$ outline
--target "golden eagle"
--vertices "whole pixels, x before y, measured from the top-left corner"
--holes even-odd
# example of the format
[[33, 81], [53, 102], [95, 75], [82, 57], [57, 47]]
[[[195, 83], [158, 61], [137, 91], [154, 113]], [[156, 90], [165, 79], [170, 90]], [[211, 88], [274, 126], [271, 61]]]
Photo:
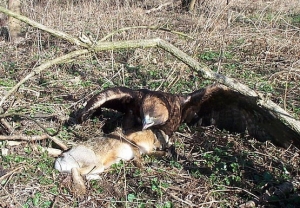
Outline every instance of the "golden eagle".
[[96, 112], [101, 110], [101, 108], [109, 108], [124, 113], [123, 124], [123, 129], [126, 131], [134, 128], [138, 130], [154, 128], [164, 131], [166, 135], [171, 136], [173, 132], [177, 131], [179, 127], [183, 122], [189, 125], [197, 125], [206, 126], [213, 125], [220, 129], [224, 129], [232, 132], [243, 133], [247, 132], [250, 135], [261, 141], [265, 141], [270, 140], [278, 146], [288, 147], [292, 141], [298, 147], [300, 147], [300, 135], [294, 131], [273, 115], [273, 113], [257, 104], [256, 98], [243, 95], [223, 85], [217, 84], [201, 89], [189, 94], [184, 95], [174, 94], [144, 89], [133, 90], [125, 87], [116, 87], [107, 89], [97, 94], [90, 99], [82, 110], [78, 113], [78, 120], [81, 122], [87, 119]]
[[101, 112], [101, 108], [107, 108], [116, 110], [125, 114], [124, 117], [122, 126], [124, 131], [133, 129], [142, 130], [150, 128], [157, 128], [165, 132], [166, 135], [170, 136], [173, 132], [177, 130], [181, 123], [182, 107], [187, 100], [185, 96], [175, 95], [168, 93], [157, 91], [151, 91], [146, 89], [134, 90], [124, 87], [116, 87], [107, 89], [97, 94], [90, 99], [78, 115], [78, 120], [81, 122], [87, 120], [92, 114]]

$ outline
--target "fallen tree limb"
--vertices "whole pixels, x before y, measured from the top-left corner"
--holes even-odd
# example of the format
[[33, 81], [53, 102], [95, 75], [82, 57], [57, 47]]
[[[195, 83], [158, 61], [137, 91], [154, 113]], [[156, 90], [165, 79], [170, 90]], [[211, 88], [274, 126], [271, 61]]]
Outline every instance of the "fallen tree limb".
[[167, 5], [172, 5], [173, 3], [173, 1], [169, 1], [171, 2], [167, 2], [162, 4], [157, 7], [155, 7], [145, 11], [146, 14], [150, 14], [152, 12], [158, 11], [162, 9], [164, 7], [169, 6]]
[[235, 90], [246, 96], [257, 97], [257, 104], [267, 109], [273, 113], [279, 118], [283, 120], [295, 130], [300, 135], [300, 122], [279, 106], [272, 101], [268, 99], [261, 93], [256, 92], [247, 86], [239, 82], [235, 79], [227, 77], [221, 74], [214, 72], [207, 67], [201, 64], [197, 61], [182, 51], [171, 44], [161, 39], [157, 38], [155, 39], [143, 40], [139, 40], [111, 42], [103, 42], [93, 48], [94, 51], [98, 51], [119, 49], [132, 48], [141, 48], [158, 47], [163, 49], [167, 51], [186, 64], [195, 72], [201, 77], [207, 79], [214, 80], [229, 87], [230, 88]]
[[[195, 72], [200, 76], [206, 79], [214, 80], [227, 86], [234, 90], [239, 92], [244, 95], [253, 97], [257, 98], [257, 104], [267, 109], [276, 115], [280, 119], [284, 121], [291, 127], [300, 135], [300, 121], [297, 120], [283, 109], [270, 100], [266, 98], [263, 94], [257, 92], [251, 89], [247, 86], [243, 84], [232, 78], [227, 77], [221, 74], [214, 72], [207, 67], [201, 64], [191, 57], [182, 51], [171, 44], [163, 40], [156, 38], [157, 39], [143, 40], [135, 40], [112, 42], [99, 42], [95, 45], [91, 45], [81, 44], [80, 45], [81, 41], [78, 42], [71, 39], [70, 42], [77, 43], [81, 46], [89, 48], [89, 49], [75, 51], [61, 57], [55, 59], [51, 61], [48, 61], [38, 67], [31, 73], [24, 78], [5, 95], [0, 102], [0, 107], [7, 97], [14, 92], [17, 88], [31, 77], [43, 70], [55, 64], [64, 62], [64, 61], [89, 52], [90, 50], [95, 52], [99, 51], [120, 49], [133, 48], [141, 48], [158, 47], [170, 53], [180, 60], [186, 64]], [[21, 21], [25, 21], [29, 23], [33, 26], [50, 33], [55, 33], [57, 37], [68, 40], [70, 36], [65, 33], [58, 32], [50, 29], [40, 24], [34, 24], [33, 25], [34, 21], [28, 21], [28, 18], [22, 18]], [[1, 7], [0, 6], [0, 11], [19, 19], [21, 15], [17, 15], [10, 11]]]
[[155, 30], [159, 30], [172, 33], [180, 36], [183, 37], [191, 39], [195, 39], [194, 38], [188, 35], [181, 32], [175, 31], [167, 28], [154, 26], [135, 26], [131, 27], [128, 27], [122, 28], [118, 30], [112, 32], [107, 35], [100, 40], [99, 39], [98, 44], [101, 44], [101, 42], [105, 41], [110, 37], [121, 32], [122, 32], [133, 29], [146, 29]]
[[[15, 18], [23, 22], [28, 24], [33, 27], [40, 29], [54, 36], [58, 37], [76, 45], [81, 46], [87, 48], [91, 46], [92, 42], [89, 44], [83, 41], [79, 38], [74, 37], [66, 33], [50, 28], [30, 19], [25, 16], [16, 13], [12, 11], [2, 7], [0, 7], [0, 12], [2, 12], [7, 15]], [[99, 42], [102, 42], [106, 40], [110, 37], [116, 34], [127, 30], [136, 29], [145, 29], [156, 30], [160, 30], [172, 33], [184, 37], [191, 39], [193, 39], [192, 37], [186, 34], [166, 28], [153, 26], [134, 26], [130, 27], [122, 28], [111, 33], [102, 38]]]
[[50, 139], [56, 144], [63, 150], [65, 151], [65, 150], [69, 149], [66, 144], [56, 137], [49, 136], [48, 138]]
[[30, 73], [20, 81], [3, 96], [0, 102], [0, 107], [1, 107], [6, 99], [14, 92], [24, 83], [32, 77], [44, 70], [56, 64], [64, 63], [65, 62], [71, 59], [87, 53], [90, 52], [86, 49], [81, 49], [83, 50], [78, 50], [65, 55], [49, 61], [47, 61], [42, 64], [38, 67], [36, 68]]
[[84, 43], [77, 38], [74, 37], [66, 33], [56, 30], [50, 28], [43, 25], [28, 18], [24, 16], [11, 11], [3, 7], [0, 7], [0, 12], [1, 12], [7, 15], [15, 18], [32, 26], [36, 28], [38, 28], [49, 33], [54, 36], [64, 39], [70, 42], [71, 43], [78, 45], [78, 46], [87, 47], [87, 44]]
[[[33, 144], [30, 145], [30, 146], [33, 150], [38, 151], [38, 150], [42, 152], [47, 152], [48, 154], [49, 155], [53, 157], [57, 157], [62, 154], [62, 150], [54, 148], [48, 147], [43, 147], [39, 145]], [[6, 145], [7, 146], [18, 146], [23, 144], [27, 142], [25, 141], [15, 141], [7, 140]], [[7, 155], [9, 150], [7, 148], [3, 148], [3, 146], [1, 150], [2, 152], [2, 156], [6, 156]]]
[[[0, 121], [2, 125], [7, 129], [5, 130], [9, 133], [13, 132], [14, 129], [13, 128], [5, 119], [0, 117]], [[1, 117], [1, 113], [0, 115]]]
[[194, 71], [200, 76], [207, 79], [214, 80], [227, 86], [239, 92], [244, 95], [258, 98], [257, 99], [257, 104], [267, 109], [273, 113], [279, 118], [283, 120], [295, 130], [300, 135], [300, 121], [297, 120], [287, 112], [279, 106], [272, 101], [267, 98], [261, 93], [257, 92], [253, 90], [247, 86], [239, 82], [235, 79], [227, 77], [221, 74], [214, 72], [207, 67], [202, 65], [194, 59], [171, 44], [166, 42], [167, 41], [160, 40], [158, 46], [163, 49], [167, 51], [186, 64]]
[[68, 148], [61, 140], [55, 137], [52, 137], [46, 134], [42, 134], [44, 135], [29, 136], [21, 135], [11, 135], [7, 136], [3, 135], [0, 135], [0, 140], [15, 140], [28, 141], [39, 141], [47, 139], [50, 139], [56, 144], [63, 150], [67, 150]]
[[34, 136], [17, 135], [11, 135], [7, 136], [3, 135], [0, 135], [0, 140], [16, 140], [31, 141], [38, 141], [47, 139], [49, 136], [45, 134], [42, 135]]
[[41, 150], [43, 152], [47, 152], [48, 154], [49, 155], [53, 157], [59, 157], [57, 156], [61, 155], [62, 151], [60, 149], [45, 147], [40, 146], [36, 145], [34, 145], [31, 147], [35, 150]]

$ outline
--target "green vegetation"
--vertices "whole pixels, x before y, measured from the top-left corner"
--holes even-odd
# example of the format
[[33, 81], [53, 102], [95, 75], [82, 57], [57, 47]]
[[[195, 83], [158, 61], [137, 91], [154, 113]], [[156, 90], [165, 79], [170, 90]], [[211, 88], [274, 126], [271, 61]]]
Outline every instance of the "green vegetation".
[[13, 87], [16, 83], [16, 82], [10, 79], [0, 79], [0, 86], [9, 87]]
[[300, 14], [296, 14], [291, 16], [291, 20], [292, 24], [298, 27], [300, 26]]

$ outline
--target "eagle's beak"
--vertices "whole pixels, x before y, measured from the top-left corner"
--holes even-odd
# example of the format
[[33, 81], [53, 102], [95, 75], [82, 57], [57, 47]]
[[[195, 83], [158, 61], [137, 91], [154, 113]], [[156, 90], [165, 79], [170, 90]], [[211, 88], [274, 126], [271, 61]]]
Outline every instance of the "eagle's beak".
[[154, 122], [152, 118], [147, 115], [143, 120], [143, 130], [147, 129], [155, 124], [154, 123]]

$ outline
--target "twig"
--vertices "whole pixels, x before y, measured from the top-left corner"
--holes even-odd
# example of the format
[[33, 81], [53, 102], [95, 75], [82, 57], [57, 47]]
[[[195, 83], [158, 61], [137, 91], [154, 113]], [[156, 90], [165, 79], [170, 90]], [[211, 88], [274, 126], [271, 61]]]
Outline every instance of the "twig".
[[[58, 130], [56, 132], [52, 133], [50, 132], [43, 126], [37, 121], [33, 118], [27, 115], [18, 113], [8, 113], [6, 114], [0, 114], [0, 118], [9, 117], [17, 116], [22, 117], [28, 118], [27, 119], [32, 121], [38, 125], [45, 133], [51, 136], [54, 136], [58, 134], [61, 128], [61, 124]], [[1, 120], [2, 122], [2, 119]]]
[[284, 93], [283, 104], [284, 110], [288, 109], [287, 108], [287, 95], [288, 91], [287, 93], [288, 89], [289, 80], [290, 70], [287, 74], [286, 78], [285, 87]]
[[5, 128], [6, 128], [9, 133], [13, 132], [14, 129], [13, 128], [4, 118], [1, 118], [1, 115], [0, 113], [0, 117], [1, 119], [0, 120], [0, 121]]
[[291, 74], [296, 77], [300, 78], [300, 70], [298, 69], [294, 69], [292, 68], [288, 70], [283, 70], [275, 73], [270, 76], [269, 79], [269, 80], [273, 80], [278, 76], [283, 76], [285, 73], [290, 74]]
[[[226, 186], [224, 187], [228, 189], [224, 190], [213, 190], [209, 192], [205, 198], [204, 202], [205, 201], [207, 201], [208, 197], [213, 193], [220, 192], [230, 192], [239, 191], [243, 191], [249, 194], [254, 197], [256, 198], [254, 199], [258, 199], [258, 197], [252, 193], [244, 189], [237, 187], [230, 187]], [[203, 205], [211, 202], [206, 202], [204, 203], [200, 204]]]
[[[211, 204], [210, 205], [214, 203], [221, 203], [226, 201], [224, 200], [220, 201], [212, 200], [211, 201], [198, 204], [198, 208], [200, 206]], [[204, 206], [207, 207], [212, 207], [210, 206]]]
[[177, 31], [176, 31], [166, 28], [155, 26], [134, 26], [130, 27], [125, 27], [118, 30], [112, 32], [105, 36], [100, 40], [99, 40], [97, 44], [101, 44], [100, 42], [106, 41], [108, 38], [118, 33], [129, 30], [134, 29], [145, 29], [156, 30], [160, 30], [168, 32], [184, 37], [191, 39], [195, 39], [194, 38], [184, 33]]
[[22, 168], [23, 168], [23, 166], [19, 166], [21, 167], [18, 167], [11, 171], [0, 177], [0, 182], [7, 177], [14, 173], [18, 171]]
[[43, 152], [47, 152], [48, 154], [49, 155], [55, 157], [59, 157], [57, 156], [61, 155], [62, 151], [60, 149], [45, 147], [43, 147], [39, 145], [32, 145], [31, 147], [35, 150], [41, 150]]
[[56, 205], [58, 200], [58, 196], [57, 195], [54, 199], [54, 201], [51, 206], [51, 208], [58, 207]]
[[177, 135], [185, 137], [189, 139], [194, 139], [192, 137], [185, 134], [179, 132], [175, 132], [176, 135], [177, 133]]
[[225, 186], [225, 188], [229, 189], [242, 191], [247, 193], [248, 194], [252, 196], [256, 199], [260, 198], [259, 197], [247, 190], [239, 187], [233, 187]]
[[17, 116], [24, 117], [35, 122], [39, 127], [43, 129], [43, 130], [46, 134], [38, 136], [31, 136], [19, 135], [1, 136], [0, 134], [0, 140], [15, 140], [34, 141], [43, 140], [48, 138], [50, 139], [60, 147], [64, 150], [67, 150], [68, 148], [61, 140], [54, 136], [58, 134], [60, 130], [61, 126], [60, 127], [55, 133], [51, 133], [44, 127], [40, 124], [34, 119], [29, 116], [23, 114], [17, 113], [8, 113], [6, 114], [0, 114], [0, 118], [10, 117], [13, 116]]
[[52, 137], [46, 134], [42, 134], [44, 135], [29, 136], [21, 135], [11, 135], [7, 136], [3, 135], [0, 135], [0, 140], [14, 140], [31, 141], [37, 141], [44, 140], [49, 138], [50, 139], [60, 147], [64, 150], [67, 150], [68, 148], [62, 141], [55, 137]]
[[84, 47], [88, 47], [89, 46], [78, 39], [66, 33], [56, 30], [49, 28], [41, 24], [30, 19], [26, 17], [11, 11], [3, 7], [0, 7], [0, 12], [2, 12], [7, 15], [15, 18], [32, 26], [38, 28], [47, 32], [53, 35], [54, 36], [64, 39], [70, 42], [71, 43]]
[[14, 140], [31, 141], [37, 141], [44, 140], [50, 137], [48, 136], [50, 135], [44, 134], [43, 135], [33, 136], [17, 135], [0, 135], [0, 140]]
[[161, 10], [163, 7], [173, 4], [173, 1], [169, 2], [167, 2], [163, 4], [162, 4], [157, 7], [147, 10], [146, 11], [145, 13], [148, 14], [155, 11]]
[[168, 194], [176, 200], [188, 205], [192, 207], [197, 207], [197, 205], [193, 204], [194, 203], [188, 202], [186, 201], [181, 199], [172, 193], [167, 192]]
[[[14, 196], [15, 195], [12, 195], [7, 191], [5, 187], [8, 183], [9, 181], [15, 173], [20, 172], [21, 169], [23, 169], [23, 166], [20, 166], [16, 168], [11, 171], [0, 177], [0, 185], [1, 183], [0, 189], [3, 189], [10, 198], [11, 196], [11, 198], [15, 203], [20, 205], [21, 208], [22, 206]], [[3, 184], [2, 181], [6, 178], [9, 177]]]
[[23, 141], [16, 141], [12, 140], [11, 142], [11, 140], [7, 140], [6, 142], [6, 146], [17, 146], [22, 144], [26, 142]]
[[[18, 83], [9, 91], [3, 96], [0, 102], [0, 106], [2, 106], [5, 100], [14, 92], [24, 83], [29, 79], [42, 71], [56, 64], [58, 64], [66, 62], [66, 61], [78, 56], [85, 54], [89, 52], [87, 49], [82, 49], [84, 50], [78, 50], [65, 55], [52, 60], [48, 61], [45, 62], [35, 69], [25, 77]], [[0, 8], [1, 10], [1, 6]]]
[[124, 176], [124, 195], [126, 198], [125, 203], [125, 207], [128, 207], [128, 203], [127, 192], [127, 185], [126, 170], [126, 165], [125, 164], [127, 163], [123, 162], [123, 166]]
[[56, 137], [49, 136], [48, 138], [50, 139], [56, 144], [63, 150], [64, 150], [64, 151], [68, 149], [67, 145], [63, 144], [65, 143], [63, 142], [59, 139]]
[[[3, 136], [0, 135], [0, 140], [21, 140], [30, 141], [43, 140], [48, 138], [50, 139], [60, 147], [64, 150], [67, 150], [68, 148], [63, 142], [56, 137], [53, 137], [59, 133], [61, 126], [60, 127], [55, 133], [51, 133], [37, 121], [29, 116], [23, 114], [17, 113], [8, 113], [6, 114], [0, 114], [0, 118], [8, 117], [13, 116], [17, 116], [24, 117], [36, 123], [46, 134], [47, 135], [35, 136], [30, 136], [32, 137], [21, 135]], [[6, 139], [7, 138], [9, 139]]]

